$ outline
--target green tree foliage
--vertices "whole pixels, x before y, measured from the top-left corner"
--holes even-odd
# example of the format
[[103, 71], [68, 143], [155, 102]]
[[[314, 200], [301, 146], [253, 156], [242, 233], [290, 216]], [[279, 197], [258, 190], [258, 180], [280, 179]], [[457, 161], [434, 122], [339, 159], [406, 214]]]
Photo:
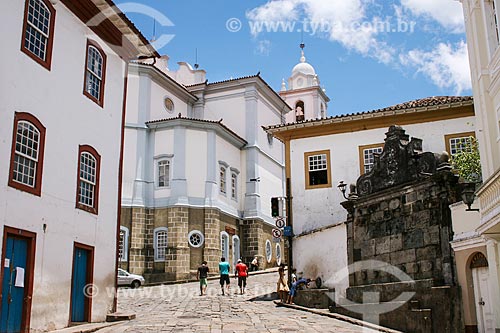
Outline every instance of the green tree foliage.
[[477, 139], [470, 137], [466, 140], [462, 140], [461, 144], [460, 151], [451, 156], [451, 163], [454, 170], [458, 175], [466, 181], [469, 182], [481, 183], [482, 181], [480, 158]]

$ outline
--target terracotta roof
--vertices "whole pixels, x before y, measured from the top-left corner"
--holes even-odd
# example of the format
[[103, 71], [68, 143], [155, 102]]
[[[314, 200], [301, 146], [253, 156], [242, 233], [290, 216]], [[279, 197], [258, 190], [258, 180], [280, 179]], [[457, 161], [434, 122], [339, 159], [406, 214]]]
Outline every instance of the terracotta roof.
[[240, 136], [228, 127], [222, 123], [223, 119], [217, 120], [219, 121], [214, 120], [210, 120], [200, 119], [194, 118], [184, 117], [179, 113], [177, 117], [155, 120], [146, 122], [146, 124], [152, 124], [171, 121], [178, 120], [178, 119], [196, 122], [200, 123], [204, 123], [217, 124], [231, 134], [245, 143], [245, 146], [248, 142], [245, 139]]
[[200, 85], [206, 85], [208, 86], [213, 85], [230, 82], [241, 80], [245, 79], [252, 78], [260, 77], [260, 72], [255, 75], [251, 75], [242, 77], [234, 78], [229, 79], [220, 81], [212, 82], [209, 83], [207, 79], [204, 83], [191, 84], [193, 85], [188, 85], [185, 87], [194, 87]]
[[473, 104], [473, 96], [433, 96], [414, 100], [379, 109], [349, 114], [343, 114], [329, 117], [322, 119], [313, 119], [292, 123], [281, 124], [265, 127], [263, 129], [275, 129], [289, 126], [289, 125], [309, 123], [313, 124], [314, 123], [321, 123], [328, 120], [344, 118], [363, 115], [382, 113], [390, 111], [409, 110], [423, 108], [439, 108], [443, 106], [449, 106], [447, 107], [457, 106], [463, 104]]

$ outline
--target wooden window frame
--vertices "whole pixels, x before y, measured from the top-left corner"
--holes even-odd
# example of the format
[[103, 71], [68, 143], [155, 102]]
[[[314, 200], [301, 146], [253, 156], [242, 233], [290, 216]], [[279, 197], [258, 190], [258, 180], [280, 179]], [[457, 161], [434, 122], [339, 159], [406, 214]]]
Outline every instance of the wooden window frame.
[[[313, 189], [328, 188], [332, 187], [331, 174], [331, 165], [330, 150], [319, 150], [321, 151], [304, 152], [304, 160], [305, 182], [305, 190]], [[322, 154], [326, 154], [327, 164], [327, 184], [314, 185], [310, 185], [309, 166], [309, 157], [315, 155], [320, 155]]]
[[[105, 106], [104, 105], [104, 101], [105, 85], [106, 78], [107, 58], [106, 54], [103, 50], [98, 43], [92, 40], [88, 39], [86, 47], [85, 64], [84, 71], [83, 94], [91, 100], [93, 101], [101, 107]], [[98, 50], [103, 59], [102, 77], [101, 79], [99, 99], [96, 98], [90, 94], [87, 90], [87, 82], [88, 64], [89, 48], [92, 46]]]
[[451, 157], [451, 152], [450, 139], [457, 138], [468, 137], [472, 137], [476, 138], [475, 132], [473, 131], [469, 131], [471, 132], [464, 132], [458, 133], [448, 134], [444, 136], [445, 142], [445, 148], [448, 153]]
[[21, 51], [43, 67], [50, 71], [51, 69], [52, 52], [53, 46], [54, 37], [55, 19], [56, 11], [55, 9], [49, 0], [38, 0], [46, 5], [49, 10], [50, 14], [49, 30], [47, 42], [46, 56], [44, 60], [32, 53], [29, 49], [25, 47], [25, 38], [26, 32], [28, 25], [28, 21], [29, 1], [31, 0], [26, 0], [25, 5], [23, 23], [23, 29], [21, 39]]
[[[11, 154], [9, 177], [8, 185], [13, 188], [38, 196], [41, 196], [41, 191], [43, 171], [44, 153], [45, 135], [46, 129], [38, 119], [31, 114], [23, 112], [16, 112], [14, 118], [12, 141]], [[15, 156], [16, 150], [17, 129], [19, 121], [25, 121], [30, 123], [40, 131], [39, 138], [39, 145], [38, 158], [36, 170], [35, 186], [34, 187], [14, 181], [13, 177]]]
[[[100, 171], [101, 157], [99, 153], [92, 147], [88, 145], [80, 145], [79, 147], [77, 169], [76, 204], [76, 208], [86, 211], [93, 214], [98, 215], [99, 198], [100, 184]], [[80, 194], [80, 178], [81, 156], [84, 152], [91, 154], [96, 160], [96, 168], [94, 196], [94, 205], [91, 207], [83, 204], [79, 202]]]
[[358, 147], [359, 157], [359, 163], [360, 171], [360, 175], [362, 175], [365, 173], [364, 170], [364, 150], [369, 149], [377, 148], [381, 147], [383, 150], [384, 144], [385, 143], [377, 143], [375, 144], [363, 145]]

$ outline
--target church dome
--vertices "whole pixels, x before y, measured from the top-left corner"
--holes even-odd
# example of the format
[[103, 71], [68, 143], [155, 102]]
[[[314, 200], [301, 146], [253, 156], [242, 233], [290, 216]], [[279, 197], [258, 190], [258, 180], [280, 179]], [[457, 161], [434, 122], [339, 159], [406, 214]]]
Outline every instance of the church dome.
[[303, 50], [302, 51], [302, 55], [300, 59], [300, 63], [299, 63], [293, 68], [292, 72], [292, 76], [293, 76], [298, 73], [301, 73], [307, 75], [316, 75], [315, 70], [312, 65], [306, 62], [306, 58], [305, 58]]

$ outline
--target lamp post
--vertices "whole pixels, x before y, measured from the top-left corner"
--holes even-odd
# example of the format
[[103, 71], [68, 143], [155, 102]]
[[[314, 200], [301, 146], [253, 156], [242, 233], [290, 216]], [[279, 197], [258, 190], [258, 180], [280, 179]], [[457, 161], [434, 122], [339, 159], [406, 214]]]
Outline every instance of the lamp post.
[[476, 184], [474, 183], [462, 183], [461, 195], [463, 202], [469, 207], [465, 210], [468, 211], [479, 211], [479, 209], [472, 209], [471, 206], [473, 204], [475, 196], [475, 188]]
[[342, 193], [344, 198], [347, 200], [348, 200], [348, 198], [345, 193], [346, 193], [346, 190], [347, 184], [345, 183], [341, 180], [338, 185], [339, 186], [337, 186]]

